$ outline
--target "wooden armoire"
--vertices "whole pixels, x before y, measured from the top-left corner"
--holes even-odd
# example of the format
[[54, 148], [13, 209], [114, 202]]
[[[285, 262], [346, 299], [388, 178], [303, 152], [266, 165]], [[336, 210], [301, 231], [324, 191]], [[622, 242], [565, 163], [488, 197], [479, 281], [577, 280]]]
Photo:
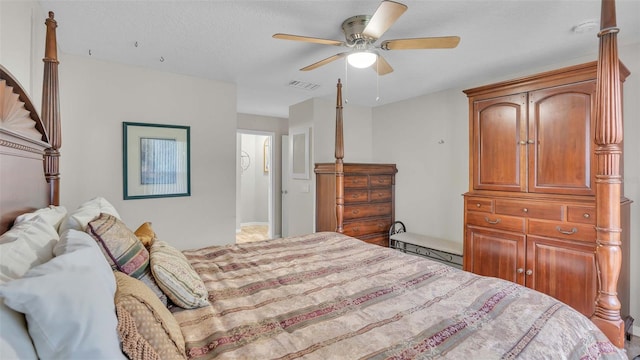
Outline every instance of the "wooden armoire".
[[[598, 283], [595, 254], [596, 246], [595, 176], [596, 172], [595, 139], [595, 102], [597, 63], [591, 62], [509, 81], [465, 90], [469, 100], [470, 162], [469, 192], [464, 194], [464, 269], [478, 274], [503, 278], [529, 287], [559, 299], [587, 316], [594, 314]], [[620, 198], [623, 257], [618, 289], [622, 316], [629, 314], [629, 199]], [[629, 71], [620, 63], [620, 82], [624, 81]]]
[[[351, 163], [344, 163], [344, 208], [343, 233], [370, 243], [388, 247], [389, 243], [389, 228], [394, 221], [395, 207], [395, 175], [397, 171], [395, 164]], [[314, 170], [316, 177], [316, 231], [336, 231], [337, 224], [336, 213], [336, 168], [334, 163], [317, 163]]]

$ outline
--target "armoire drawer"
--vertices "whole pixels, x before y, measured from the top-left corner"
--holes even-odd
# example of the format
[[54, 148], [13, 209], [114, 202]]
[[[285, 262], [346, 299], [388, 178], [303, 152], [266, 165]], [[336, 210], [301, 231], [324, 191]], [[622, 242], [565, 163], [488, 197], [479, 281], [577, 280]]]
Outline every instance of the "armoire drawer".
[[347, 220], [363, 218], [367, 217], [384, 216], [390, 216], [392, 208], [390, 202], [385, 203], [368, 204], [356, 205], [345, 205], [344, 212], [344, 219]]
[[471, 225], [517, 232], [524, 233], [525, 229], [525, 218], [520, 218], [494, 214], [471, 212], [468, 211], [466, 215], [467, 225]]
[[590, 242], [594, 242], [596, 238], [596, 231], [593, 225], [547, 221], [531, 220], [529, 222], [529, 234], [555, 238], [560, 238], [578, 241]]
[[376, 234], [368, 236], [364, 236], [359, 239], [370, 244], [379, 245], [379, 246], [388, 247], [389, 245], [389, 241], [388, 239], [389, 237], [387, 233], [384, 233], [380, 234]]
[[390, 175], [371, 175], [370, 178], [370, 186], [373, 187], [390, 187], [392, 184], [392, 176]]
[[466, 205], [467, 211], [472, 211], [492, 213], [493, 211], [493, 199], [479, 198], [470, 197], [466, 199]]
[[567, 208], [567, 220], [570, 222], [574, 222], [590, 224], [596, 224], [596, 212], [595, 207], [585, 206], [577, 206], [569, 205]]
[[495, 213], [509, 215], [552, 220], [556, 220], [560, 221], [563, 220], [563, 209], [561, 204], [555, 203], [547, 204], [549, 203], [540, 203], [524, 201], [504, 200], [495, 200]]
[[391, 225], [391, 218], [387, 217], [383, 218], [368, 220], [359, 221], [348, 223], [343, 224], [344, 234], [355, 237], [360, 237], [364, 235], [378, 233], [387, 233]]

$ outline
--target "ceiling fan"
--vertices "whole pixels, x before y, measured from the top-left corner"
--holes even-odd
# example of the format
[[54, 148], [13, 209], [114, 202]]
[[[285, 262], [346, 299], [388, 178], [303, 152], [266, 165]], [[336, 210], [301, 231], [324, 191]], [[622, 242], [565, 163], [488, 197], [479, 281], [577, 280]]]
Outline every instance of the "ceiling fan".
[[383, 0], [373, 15], [358, 15], [350, 17], [343, 22], [341, 26], [347, 40], [343, 41], [279, 33], [274, 34], [273, 38], [279, 39], [301, 41], [321, 44], [347, 47], [352, 50], [339, 53], [302, 68], [299, 70], [306, 71], [312, 70], [336, 60], [345, 57], [352, 66], [362, 68], [371, 67], [380, 75], [386, 75], [394, 70], [377, 50], [437, 49], [442, 48], [455, 48], [461, 39], [457, 36], [412, 38], [389, 40], [382, 41], [379, 46], [374, 44], [396, 21], [407, 9], [406, 5], [393, 1]]

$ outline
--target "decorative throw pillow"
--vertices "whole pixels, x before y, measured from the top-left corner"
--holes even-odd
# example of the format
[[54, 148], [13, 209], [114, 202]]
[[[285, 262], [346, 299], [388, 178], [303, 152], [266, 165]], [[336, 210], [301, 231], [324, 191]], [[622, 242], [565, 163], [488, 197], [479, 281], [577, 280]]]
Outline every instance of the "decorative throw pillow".
[[[138, 280], [119, 272], [114, 272], [117, 284], [117, 290], [115, 296], [116, 309], [120, 320], [132, 319], [135, 326], [135, 331], [132, 324], [119, 324], [118, 329], [125, 353], [133, 359], [140, 354], [133, 348], [133, 343], [144, 346], [147, 342], [161, 359], [186, 359], [185, 341], [178, 323], [171, 313], [159, 300], [151, 290]], [[138, 334], [132, 334], [133, 330]]]
[[106, 213], [102, 213], [95, 219], [89, 222], [86, 231], [95, 239], [112, 268], [136, 278], [142, 277], [147, 269], [149, 262], [149, 253], [135, 235], [124, 223], [114, 216]]
[[97, 217], [102, 213], [106, 213], [114, 216], [119, 219], [121, 218], [114, 206], [108, 202], [104, 197], [96, 197], [82, 204], [75, 210], [67, 215], [60, 225], [59, 230], [59, 234], [69, 229], [73, 229], [81, 231], [85, 231], [88, 223]]
[[[114, 301], [116, 286], [113, 273], [94, 241], [84, 232], [67, 232], [74, 244], [68, 248], [69, 252], [64, 252], [45, 263], [32, 268], [20, 279], [11, 281], [0, 285], [0, 295], [8, 307], [25, 314], [30, 336], [40, 359], [124, 359], [119, 343]], [[4, 328], [4, 322], [0, 327]]]
[[135, 234], [145, 247], [145, 248], [149, 249], [153, 243], [156, 239], [156, 235], [152, 228], [151, 222], [145, 222], [134, 232]]
[[208, 293], [203, 281], [196, 272], [184, 255], [180, 251], [163, 241], [155, 241], [151, 247], [150, 252], [150, 260], [151, 270], [159, 286], [167, 296], [174, 304], [183, 308], [190, 309], [208, 305]]

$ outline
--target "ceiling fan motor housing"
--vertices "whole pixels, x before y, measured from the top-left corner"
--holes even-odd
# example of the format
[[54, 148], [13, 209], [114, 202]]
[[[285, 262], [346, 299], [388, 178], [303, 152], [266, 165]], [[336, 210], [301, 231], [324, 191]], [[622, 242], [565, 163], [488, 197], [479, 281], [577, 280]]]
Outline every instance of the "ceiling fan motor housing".
[[347, 45], [351, 46], [354, 45], [366, 43], [373, 43], [376, 39], [362, 35], [366, 26], [371, 18], [371, 15], [357, 15], [349, 18], [344, 21], [341, 26], [343, 31], [345, 35]]

